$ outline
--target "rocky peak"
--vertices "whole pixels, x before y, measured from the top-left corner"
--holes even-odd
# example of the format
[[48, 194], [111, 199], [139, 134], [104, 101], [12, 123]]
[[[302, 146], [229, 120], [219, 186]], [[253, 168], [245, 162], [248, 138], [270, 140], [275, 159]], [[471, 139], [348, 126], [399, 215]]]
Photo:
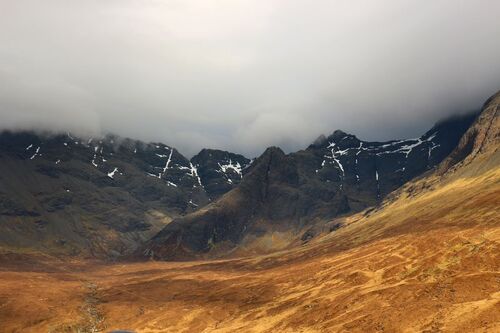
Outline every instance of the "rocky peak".
[[304, 150], [287, 155], [278, 147], [270, 147], [252, 163], [240, 184], [221, 198], [201, 211], [178, 219], [170, 224], [148, 246], [146, 253], [153, 251], [157, 257], [173, 259], [191, 257], [217, 249], [219, 243], [230, 249], [275, 229], [297, 232], [319, 220], [326, 221], [345, 213], [359, 211], [380, 202], [383, 197], [409, 180], [432, 168], [449, 154], [472, 121], [474, 116], [463, 116], [440, 123], [419, 138], [378, 142], [361, 141], [353, 135], [338, 130], [326, 138], [319, 140]]
[[[207, 175], [214, 174], [222, 180], [232, 179], [235, 184], [229, 184], [218, 190], [218, 196], [232, 189], [241, 179], [239, 167], [244, 168], [250, 161], [240, 155], [224, 152], [228, 159], [220, 158], [220, 163], [203, 165], [203, 173], [189, 160], [173, 147], [160, 143], [147, 143], [112, 135], [95, 138], [81, 138], [69, 133], [60, 134], [6, 131], [0, 133], [0, 225], [4, 226], [0, 244], [22, 238], [26, 244], [35, 244], [59, 251], [94, 251], [97, 256], [109, 247], [121, 254], [133, 250], [137, 244], [157, 232], [159, 227], [172, 218], [195, 211], [210, 202], [210, 187], [205, 188], [204, 183], [210, 184], [211, 179]], [[43, 244], [57, 237], [66, 241], [53, 244]], [[224, 174], [219, 173], [221, 166], [227, 170]], [[15, 234], [17, 229], [25, 231], [21, 235]], [[110, 239], [104, 240], [108, 234]]]
[[439, 172], [442, 174], [446, 172], [451, 171], [455, 168], [463, 164], [467, 164], [482, 154], [495, 152], [500, 144], [500, 91], [487, 100], [483, 107], [482, 111], [477, 117], [472, 125], [463, 136], [457, 146], [447, 158], [443, 161], [439, 167]]
[[242, 181], [243, 176], [251, 162], [252, 161], [242, 155], [220, 150], [210, 149], [203, 149], [191, 159], [191, 163], [196, 167], [205, 189], [210, 199], [214, 200], [230, 190]]
[[324, 144], [326, 142], [327, 138], [324, 134], [322, 134], [316, 138], [311, 145], [312, 146], [320, 146]]

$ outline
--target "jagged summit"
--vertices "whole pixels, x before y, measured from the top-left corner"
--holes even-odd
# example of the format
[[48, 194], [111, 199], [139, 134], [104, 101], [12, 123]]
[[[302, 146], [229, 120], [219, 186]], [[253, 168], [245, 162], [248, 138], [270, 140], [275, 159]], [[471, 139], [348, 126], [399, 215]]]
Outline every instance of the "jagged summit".
[[[470, 116], [452, 119], [436, 126], [419, 138], [385, 142], [369, 142], [361, 141], [353, 135], [338, 131], [301, 151], [287, 155], [279, 147], [270, 147], [254, 162], [239, 185], [219, 199], [202, 210], [173, 221], [145, 247], [144, 254], [158, 258], [169, 259], [184, 259], [209, 255], [213, 256], [222, 255], [234, 250], [265, 252], [278, 250], [291, 243], [302, 230], [318, 221], [327, 221], [343, 214], [355, 212], [378, 203], [389, 193], [413, 178], [422, 174], [442, 161], [453, 149], [474, 118]], [[272, 233], [287, 231], [279, 243], [268, 239]], [[309, 239], [314, 234], [309, 234], [305, 239]]]
[[333, 141], [338, 141], [344, 139], [357, 139], [356, 136], [347, 133], [341, 130], [336, 130], [332, 133], [328, 137], [323, 134], [322, 134], [317, 138], [313, 141], [313, 143], [308, 147], [318, 147], [326, 145]]
[[243, 176], [251, 162], [252, 161], [242, 155], [220, 150], [208, 149], [203, 149], [190, 160], [197, 169], [200, 176], [203, 181], [204, 188], [211, 200], [215, 199], [219, 197], [230, 190], [242, 180]]
[[326, 142], [327, 138], [324, 134], [323, 134], [322, 134], [316, 138], [311, 145], [312, 146], [319, 146], [325, 143], [323, 142]]
[[337, 129], [328, 137], [331, 140], [335, 140], [342, 139], [346, 137], [354, 137], [354, 136], [345, 132], [341, 130]]
[[[306, 149], [286, 155], [279, 147], [270, 147], [257, 159], [251, 160], [239, 154], [213, 149], [204, 149], [191, 159], [187, 159], [173, 147], [162, 143], [147, 143], [111, 135], [100, 138], [79, 138], [70, 134], [43, 135], [27, 132], [4, 132], [0, 134], [0, 224], [2, 231], [0, 243], [8, 246], [33, 247], [55, 252], [92, 255], [119, 256], [130, 252], [157, 233], [152, 242], [147, 245], [146, 252], [160, 258], [192, 258], [204, 253], [223, 254], [244, 247], [251, 249], [259, 242], [257, 252], [268, 252], [285, 247], [306, 228], [317, 221], [324, 221], [377, 204], [390, 192], [439, 164], [453, 149], [474, 118], [469, 115], [439, 123], [419, 138], [381, 142], [367, 142], [342, 131], [335, 131], [329, 137], [322, 136]], [[285, 233], [280, 243], [259, 241], [274, 232]]]
[[[102, 256], [117, 256], [134, 251], [137, 246], [156, 233], [173, 218], [196, 210], [233, 188], [241, 179], [241, 175], [235, 175], [239, 169], [245, 167], [249, 160], [240, 155], [212, 150], [212, 162], [207, 164], [204, 158], [198, 157], [195, 161], [187, 159], [173, 147], [162, 143], [147, 143], [112, 135], [99, 138], [79, 138], [70, 133], [60, 134], [4, 131], [0, 135], [0, 226], [2, 230], [0, 245], [41, 248], [47, 251]], [[225, 184], [216, 192], [212, 192], [213, 184]]]
[[484, 105], [482, 111], [477, 117], [475, 121], [466, 132], [461, 139], [456, 148], [443, 162], [439, 167], [439, 172], [442, 174], [451, 171], [464, 164], [469, 164], [480, 155], [484, 153], [495, 153], [500, 145], [500, 119], [499, 115], [500, 103], [500, 91], [488, 99]]

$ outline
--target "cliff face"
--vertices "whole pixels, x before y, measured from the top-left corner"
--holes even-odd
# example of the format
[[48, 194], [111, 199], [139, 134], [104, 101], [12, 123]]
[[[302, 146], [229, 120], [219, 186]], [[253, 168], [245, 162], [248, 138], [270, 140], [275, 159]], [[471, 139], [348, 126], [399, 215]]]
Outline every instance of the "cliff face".
[[192, 164], [196, 167], [203, 184], [205, 191], [211, 200], [217, 199], [240, 183], [246, 170], [252, 161], [242, 155], [220, 150], [208, 149], [203, 149], [191, 159]]
[[[144, 254], [165, 259], [185, 259], [200, 256], [226, 254], [239, 247], [255, 249], [251, 243], [259, 243], [257, 251], [272, 251], [287, 245], [310, 225], [319, 221], [328, 221], [340, 215], [359, 211], [380, 202], [387, 194], [440, 163], [455, 147], [474, 119], [475, 115], [454, 118], [440, 123], [419, 138], [384, 142], [366, 142], [339, 130], [327, 137], [320, 137], [307, 149], [287, 155], [278, 148], [270, 148], [249, 167], [241, 183], [218, 200], [195, 213], [174, 220], [149, 242], [144, 249]], [[271, 237], [272, 233], [281, 235], [279, 241]], [[305, 241], [310, 237], [305, 235]]]
[[499, 115], [500, 103], [500, 92], [498, 92], [486, 101], [483, 107], [482, 112], [471, 126], [462, 137], [457, 146], [453, 151], [443, 162], [439, 167], [439, 172], [442, 174], [448, 171], [453, 171], [453, 169], [465, 164], [469, 164], [479, 155], [488, 152], [496, 152], [500, 145], [500, 119]]
[[174, 148], [161, 143], [148, 143], [111, 136], [105, 138], [84, 140], [70, 135], [41, 135], [26, 133], [0, 133], [0, 246], [32, 249], [73, 255], [118, 256], [137, 251], [163, 259], [182, 259], [203, 256], [225, 255], [239, 248], [259, 252], [267, 252], [282, 248], [299, 239], [306, 241], [315, 235], [308, 227], [376, 205], [390, 193], [412, 179], [439, 165], [438, 172], [451, 172], [454, 168], [498, 147], [499, 138], [498, 107], [500, 97], [498, 93], [487, 102], [478, 118], [474, 115], [453, 118], [439, 123], [419, 138], [381, 142], [367, 142], [341, 131], [319, 138], [306, 149], [288, 155], [276, 147], [270, 148], [253, 162], [241, 155], [224, 151], [204, 149], [189, 161]]
[[[112, 136], [82, 139], [68, 134], [37, 134], [29, 132], [2, 132], [0, 136], [0, 247], [35, 249], [48, 252], [101, 256], [116, 256], [132, 252], [174, 218], [192, 212], [208, 203], [212, 195], [212, 184], [225, 184], [217, 189], [217, 196], [233, 188], [237, 183], [236, 178], [232, 184], [227, 182], [228, 176], [232, 171], [223, 158], [230, 153], [213, 150], [213, 156], [207, 164], [200, 155], [196, 160], [199, 170], [194, 161], [188, 160], [174, 148], [161, 143], [149, 143]], [[249, 161], [238, 154], [239, 163]]]

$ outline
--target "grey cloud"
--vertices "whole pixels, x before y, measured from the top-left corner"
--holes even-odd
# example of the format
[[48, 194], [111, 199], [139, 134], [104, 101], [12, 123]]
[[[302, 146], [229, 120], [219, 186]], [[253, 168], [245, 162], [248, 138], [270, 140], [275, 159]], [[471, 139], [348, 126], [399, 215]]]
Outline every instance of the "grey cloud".
[[255, 155], [270, 145], [279, 145], [288, 150], [301, 149], [322, 133], [329, 133], [339, 128], [370, 140], [380, 140], [418, 135], [442, 117], [475, 109], [491, 94], [500, 88], [500, 21], [497, 17], [500, 5], [497, 0], [383, 1], [361, 0], [314, 1], [296, 0], [171, 0], [167, 1], [27, 0], [0, 0], [0, 115], [2, 128], [48, 128], [86, 133], [112, 132], [145, 140], [157, 140], [173, 145], [189, 156], [203, 147], [223, 148]]

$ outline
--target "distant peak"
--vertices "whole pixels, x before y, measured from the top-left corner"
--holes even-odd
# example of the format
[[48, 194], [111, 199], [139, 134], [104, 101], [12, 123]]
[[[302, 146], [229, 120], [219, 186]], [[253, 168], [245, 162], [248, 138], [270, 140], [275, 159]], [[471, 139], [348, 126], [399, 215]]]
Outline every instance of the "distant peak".
[[341, 130], [335, 130], [332, 135], [333, 138], [340, 138], [344, 137], [348, 135], [347, 133]]
[[272, 155], [276, 154], [281, 155], [285, 155], [285, 154], [282, 149], [276, 146], [270, 146], [272, 147], [268, 147], [262, 155]]
[[327, 139], [330, 141], [338, 142], [345, 139], [350, 139], [359, 140], [355, 135], [349, 134], [341, 130], [335, 130]]
[[323, 134], [322, 134], [316, 138], [313, 142], [312, 145], [317, 146], [319, 146], [323, 144], [327, 141], [327, 137]]
[[483, 105], [482, 109], [486, 109], [490, 104], [499, 104], [500, 102], [500, 90], [498, 91], [486, 100], [486, 101]]

